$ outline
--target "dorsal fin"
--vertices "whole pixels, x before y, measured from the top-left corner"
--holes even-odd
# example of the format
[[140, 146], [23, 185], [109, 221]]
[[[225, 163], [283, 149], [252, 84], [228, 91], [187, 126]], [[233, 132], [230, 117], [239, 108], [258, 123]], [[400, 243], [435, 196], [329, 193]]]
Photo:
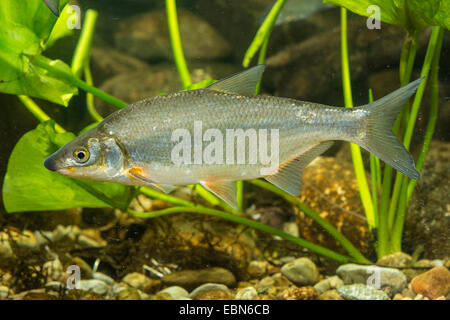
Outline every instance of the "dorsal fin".
[[246, 95], [255, 95], [256, 91], [256, 87], [265, 69], [265, 65], [260, 64], [220, 80], [206, 87], [206, 89], [218, 91], [226, 93]]
[[264, 176], [264, 180], [265, 179], [279, 188], [288, 193], [294, 196], [298, 196], [300, 194], [302, 186], [302, 177], [303, 169], [313, 160], [318, 156], [327, 150], [333, 143], [332, 141], [327, 141], [318, 144], [292, 160], [287, 163], [281, 165], [277, 173], [273, 175], [268, 176]]

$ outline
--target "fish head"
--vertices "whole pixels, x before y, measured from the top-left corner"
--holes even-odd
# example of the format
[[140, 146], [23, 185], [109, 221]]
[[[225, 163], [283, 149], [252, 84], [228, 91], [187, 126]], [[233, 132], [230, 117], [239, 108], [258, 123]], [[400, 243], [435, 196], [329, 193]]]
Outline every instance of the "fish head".
[[91, 134], [89, 131], [84, 134], [74, 139], [62, 147], [44, 161], [44, 166], [51, 171], [55, 171], [65, 176], [83, 178], [102, 181], [113, 181], [115, 177], [121, 175], [126, 163], [126, 156], [115, 137], [95, 134]]

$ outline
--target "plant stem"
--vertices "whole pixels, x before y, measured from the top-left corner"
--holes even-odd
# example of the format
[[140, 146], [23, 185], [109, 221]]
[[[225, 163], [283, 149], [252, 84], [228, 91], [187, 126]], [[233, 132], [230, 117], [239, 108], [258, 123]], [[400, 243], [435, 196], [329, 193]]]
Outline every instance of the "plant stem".
[[141, 193], [149, 197], [161, 200], [174, 205], [183, 206], [194, 206], [194, 204], [186, 200], [160, 192], [150, 188], [146, 187], [139, 187], [138, 190]]
[[[416, 162], [416, 166], [417, 170], [421, 171], [423, 167], [426, 156], [428, 152], [429, 148], [434, 132], [438, 114], [439, 98], [439, 81], [438, 79], [440, 58], [443, 41], [443, 36], [444, 32], [442, 28], [440, 28], [439, 33], [437, 45], [433, 62], [431, 66], [430, 81], [431, 101], [429, 118], [423, 143], [421, 151], [418, 158]], [[413, 179], [408, 183], [408, 193], [407, 202], [409, 203], [411, 197], [414, 189], [418, 181]]]
[[349, 240], [332, 225], [327, 221], [321, 217], [313, 210], [304, 204], [297, 198], [288, 194], [276, 187], [269, 183], [259, 180], [250, 180], [249, 182], [257, 186], [265, 189], [271, 191], [271, 192], [280, 196], [289, 202], [296, 206], [328, 232], [334, 238], [339, 242], [342, 246], [357, 262], [366, 263], [370, 263], [370, 261], [365, 258], [353, 245]]
[[30, 57], [31, 61], [37, 66], [46, 70], [52, 74], [58, 77], [67, 82], [72, 84], [85, 91], [93, 94], [93, 95], [118, 108], [122, 108], [128, 105], [127, 103], [98, 89], [95, 87], [90, 85], [74, 76], [73, 74], [60, 69], [49, 64], [39, 55]]
[[176, 2], [175, 0], [166, 0], [166, 12], [167, 16], [172, 48], [177, 69], [183, 85], [185, 89], [191, 85], [191, 81], [190, 76], [184, 55], [179, 31], [177, 15]]
[[[407, 186], [409, 181], [408, 177], [401, 175], [398, 176], [400, 186], [400, 196], [398, 209], [393, 226], [391, 238], [391, 251], [394, 252], [401, 251], [401, 245], [404, 222], [408, 203]], [[419, 86], [416, 93], [412, 107], [407, 124], [403, 142], [408, 151], [410, 145], [414, 128], [422, 98], [425, 90], [427, 79], [425, 78]], [[427, 77], [431, 68], [432, 61], [436, 59], [435, 55], [438, 47], [440, 47], [439, 40], [441, 31], [440, 27], [434, 27], [430, 37], [424, 61], [421, 72], [421, 77]]]
[[[401, 188], [400, 181], [396, 179], [392, 196], [391, 195], [393, 169], [389, 166], [385, 166], [383, 177], [382, 191], [379, 210], [379, 215], [383, 221], [383, 225], [386, 225], [385, 220], [387, 220], [388, 233], [390, 234], [395, 217], [395, 213], [397, 208], [398, 196]], [[409, 33], [403, 45], [400, 61], [399, 75], [400, 79], [400, 85], [403, 86], [409, 83], [413, 68], [416, 55], [418, 39], [420, 33], [417, 29], [412, 37]], [[397, 118], [393, 128], [394, 135], [398, 133], [401, 124], [402, 124], [407, 112], [402, 111]], [[386, 255], [388, 246], [382, 247], [385, 249], [383, 255]], [[405, 110], [407, 110], [408, 102], [405, 106]], [[391, 196], [391, 201], [389, 206], [389, 199]], [[379, 257], [383, 256], [379, 252]]]
[[[374, 209], [363, 163], [360, 147], [352, 143], [350, 145], [352, 157], [355, 173], [359, 188], [361, 198], [370, 230], [376, 226]], [[341, 7], [341, 49], [342, 71], [343, 88], [345, 105], [348, 109], [353, 107], [351, 87], [348, 52], [347, 27], [347, 9]]]
[[[28, 110], [41, 122], [47, 121], [52, 119], [28, 96], [22, 95], [18, 95], [19, 100], [23, 103]], [[60, 133], [64, 133], [65, 129], [55, 122], [55, 130]]]
[[[99, 114], [95, 108], [94, 101], [94, 97], [91, 93], [87, 93], [86, 95], [86, 99], [87, 109], [89, 113], [95, 121], [100, 122], [103, 120], [103, 117]], [[84, 74], [86, 82], [89, 85], [93, 85], [93, 81], [91, 72], [89, 64], [89, 60], [88, 59], [85, 63], [84, 68]]]
[[95, 27], [98, 15], [97, 11], [90, 9], [86, 13], [85, 18], [81, 32], [73, 57], [71, 65], [72, 71], [75, 76], [79, 78], [83, 70], [85, 63], [88, 59], [89, 55]]
[[280, 230], [258, 222], [235, 215], [229, 213], [200, 206], [193, 207], [175, 207], [157, 211], [143, 213], [128, 209], [128, 212], [133, 215], [140, 218], [152, 218], [164, 215], [186, 212], [190, 212], [214, 216], [241, 224], [279, 237], [324, 256], [339, 262], [344, 263], [349, 262], [351, 258], [328, 249], [305, 240], [286, 233]]
[[260, 27], [257, 32], [252, 42], [246, 52], [244, 56], [243, 63], [241, 64], [245, 67], [248, 67], [253, 57], [266, 40], [270, 34], [276, 21], [279, 14], [286, 0], [278, 0], [273, 6], [269, 13]]

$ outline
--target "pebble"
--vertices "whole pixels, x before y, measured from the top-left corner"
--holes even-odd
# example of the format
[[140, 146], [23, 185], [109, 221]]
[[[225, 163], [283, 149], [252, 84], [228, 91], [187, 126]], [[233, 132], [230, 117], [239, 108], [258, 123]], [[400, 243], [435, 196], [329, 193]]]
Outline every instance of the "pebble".
[[92, 278], [95, 279], [100, 280], [104, 282], [109, 285], [113, 285], [115, 283], [114, 279], [107, 275], [103, 273], [99, 272], [95, 272], [92, 274]]
[[435, 267], [439, 267], [444, 266], [444, 261], [442, 260], [437, 259], [430, 261], [431, 265]]
[[124, 289], [118, 292], [116, 296], [118, 300], [141, 300], [141, 297], [139, 293], [139, 290], [135, 288], [124, 288]]
[[234, 298], [230, 293], [225, 291], [219, 290], [213, 290], [209, 291], [205, 291], [200, 293], [196, 296], [195, 300], [230, 300]]
[[45, 284], [45, 289], [49, 291], [51, 291], [60, 292], [65, 290], [65, 285], [57, 281], [50, 281]]
[[308, 285], [312, 285], [316, 284], [319, 280], [319, 273], [316, 266], [310, 259], [306, 258], [299, 258], [287, 263], [281, 268], [281, 273], [291, 281], [297, 285], [301, 286]]
[[315, 299], [317, 298], [317, 294], [314, 288], [310, 286], [299, 287], [295, 286], [292, 286], [286, 289], [285, 289], [278, 294], [278, 298], [280, 299], [287, 300], [310, 300]]
[[377, 289], [381, 289], [387, 286], [392, 294], [399, 293], [407, 286], [407, 277], [400, 271], [393, 268], [387, 268], [375, 266], [368, 266], [352, 264], [346, 264], [339, 267], [336, 272], [345, 284], [352, 284], [356, 283], [369, 285]]
[[63, 267], [59, 259], [57, 257], [56, 259], [49, 261], [45, 262], [43, 265], [43, 272], [46, 276], [47, 280], [47, 282], [54, 281], [58, 281], [62, 279], [63, 275]]
[[344, 283], [338, 276], [332, 276], [320, 281], [315, 286], [314, 284], [314, 289], [320, 294], [321, 294], [331, 289], [336, 289], [341, 286], [345, 284]]
[[228, 292], [229, 290], [227, 286], [222, 284], [214, 283], [207, 283], [200, 286], [195, 289], [189, 294], [189, 298], [195, 299], [200, 293], [210, 291], [221, 291]]
[[383, 257], [378, 260], [376, 264], [386, 266], [393, 267], [406, 267], [411, 265], [412, 261], [412, 257], [409, 255], [405, 253], [401, 252], [397, 252]]
[[258, 298], [258, 294], [255, 288], [253, 287], [247, 287], [237, 291], [235, 298], [235, 300], [255, 300]]
[[346, 285], [342, 286], [337, 289], [338, 294], [347, 300], [389, 300], [389, 296], [382, 290], [378, 290], [363, 284], [358, 283], [354, 284]]
[[247, 270], [248, 274], [249, 274], [250, 278], [260, 278], [267, 274], [269, 267], [269, 263], [266, 261], [260, 261], [254, 260], [249, 263]]
[[179, 286], [172, 286], [164, 289], [159, 292], [164, 292], [170, 294], [174, 300], [182, 298], [186, 298], [189, 297], [189, 292], [183, 288]]
[[215, 283], [222, 284], [229, 287], [233, 287], [236, 283], [236, 279], [234, 275], [229, 270], [222, 268], [216, 267], [204, 269], [196, 270], [184, 270], [176, 272], [166, 275], [162, 278], [162, 282], [168, 286], [177, 285], [182, 287], [188, 290], [192, 290], [200, 285], [207, 283]]
[[3, 300], [9, 297], [10, 295], [10, 291], [8, 287], [4, 286], [0, 286], [0, 300]]
[[441, 296], [445, 296], [450, 290], [450, 272], [446, 267], [440, 266], [442, 267], [435, 267], [432, 269], [413, 278], [411, 282], [411, 287], [415, 292], [431, 299], [437, 298]]
[[122, 280], [122, 281], [130, 286], [138, 289], [145, 292], [149, 290], [152, 284], [152, 280], [143, 274], [137, 272], [133, 272], [126, 275]]
[[102, 296], [106, 295], [108, 293], [109, 289], [106, 283], [100, 280], [94, 279], [91, 279], [87, 280], [80, 280], [80, 290], [93, 292], [95, 294]]
[[333, 290], [328, 290], [321, 294], [318, 298], [320, 300], [345, 300], [339, 294], [336, 289], [331, 289]]

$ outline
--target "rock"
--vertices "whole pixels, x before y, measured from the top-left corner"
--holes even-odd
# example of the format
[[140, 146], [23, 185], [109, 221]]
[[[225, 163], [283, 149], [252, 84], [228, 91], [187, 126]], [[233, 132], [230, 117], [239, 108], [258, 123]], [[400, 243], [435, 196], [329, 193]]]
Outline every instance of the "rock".
[[[120, 22], [118, 29], [114, 34], [115, 43], [117, 48], [136, 57], [147, 60], [154, 60], [161, 59], [172, 60], [173, 56], [170, 37], [167, 22], [167, 16], [165, 10], [158, 10], [133, 16]], [[212, 59], [223, 58], [229, 56], [231, 52], [231, 48], [228, 42], [213, 28], [199, 16], [187, 10], [178, 10], [178, 16], [181, 39], [183, 46], [184, 55], [188, 59]]]
[[269, 263], [266, 261], [256, 261], [254, 260], [249, 263], [247, 270], [248, 274], [250, 278], [260, 278], [267, 274], [269, 267]]
[[174, 300], [182, 298], [186, 298], [189, 297], [189, 292], [183, 288], [179, 286], [172, 286], [164, 289], [159, 292], [164, 292], [170, 294]]
[[10, 290], [8, 287], [0, 285], [0, 300], [4, 300], [8, 298], [11, 295]]
[[363, 284], [358, 283], [356, 284], [346, 285], [342, 286], [337, 289], [338, 294], [347, 300], [389, 300], [388, 295], [384, 292], [380, 290], [375, 289]]
[[413, 278], [411, 282], [411, 286], [415, 293], [421, 294], [431, 299], [437, 298], [441, 296], [445, 296], [450, 290], [450, 272], [446, 267], [440, 266], [442, 267], [436, 267], [424, 273]]
[[405, 253], [401, 252], [397, 252], [383, 257], [381, 258], [377, 261], [377, 265], [379, 265], [391, 267], [407, 267], [411, 265], [412, 261], [412, 257], [409, 255]]
[[284, 265], [281, 269], [281, 273], [285, 276], [291, 281], [297, 285], [313, 285], [318, 282], [319, 278], [319, 273], [316, 266], [310, 259], [306, 258], [299, 258], [295, 260]]
[[141, 300], [141, 297], [139, 293], [139, 290], [135, 288], [124, 288], [124, 289], [119, 291], [116, 296], [118, 300]]
[[393, 294], [401, 292], [407, 286], [407, 278], [402, 272], [396, 269], [373, 266], [368, 266], [352, 264], [346, 264], [339, 267], [336, 272], [345, 284], [354, 284], [352, 283], [366, 284], [376, 288], [381, 289], [385, 287], [389, 287]]
[[48, 291], [53, 291], [58, 293], [63, 292], [66, 290], [66, 289], [65, 285], [60, 282], [56, 281], [50, 281], [45, 284], [45, 289]]
[[439, 259], [435, 259], [435, 260], [430, 261], [430, 264], [435, 267], [445, 266], [444, 265], [444, 261]]
[[321, 294], [320, 295], [318, 298], [320, 300], [344, 300], [339, 294], [336, 289], [331, 289], [333, 290], [328, 290]]
[[[81, 277], [87, 279], [92, 278], [92, 274], [93, 274], [91, 266], [81, 258], [79, 257], [73, 257], [69, 265], [75, 265], [79, 267], [81, 272]], [[67, 269], [67, 265], [66, 268], [64, 269]]]
[[136, 288], [145, 292], [148, 292], [150, 288], [152, 285], [152, 280], [146, 276], [140, 273], [134, 272], [126, 275], [122, 280], [125, 283], [132, 287]]
[[278, 298], [280, 299], [287, 300], [310, 300], [315, 299], [317, 298], [317, 294], [313, 287], [308, 286], [300, 287], [292, 286], [286, 289], [285, 289], [278, 294]]
[[109, 285], [113, 285], [115, 283], [114, 279], [107, 275], [103, 273], [99, 272], [95, 272], [92, 274], [92, 278], [95, 279], [100, 280], [104, 282]]
[[331, 289], [336, 289], [341, 286], [345, 284], [344, 283], [338, 276], [332, 276], [320, 281], [315, 285], [314, 284], [314, 289], [319, 293], [317, 294], [321, 294]]
[[209, 292], [215, 292], [220, 291], [227, 292], [228, 294], [229, 290], [226, 285], [215, 283], [206, 283], [196, 288], [189, 294], [189, 298], [194, 299], [198, 298], [197, 297], [200, 293]]
[[163, 283], [170, 286], [173, 285], [178, 285], [188, 290], [195, 288], [202, 284], [207, 283], [214, 283], [223, 284], [227, 286], [232, 287], [236, 283], [236, 279], [230, 271], [226, 269], [217, 267], [198, 270], [184, 270], [176, 272], [166, 275], [162, 278]]
[[422, 260], [418, 260], [414, 265], [414, 267], [416, 267], [431, 268], [432, 266], [431, 261], [427, 259], [420, 259]]
[[62, 279], [64, 271], [63, 272], [63, 267], [59, 259], [59, 258], [54, 259], [54, 260], [44, 263], [43, 267], [43, 271], [47, 278], [47, 282], [53, 281], [58, 281]]
[[196, 296], [195, 300], [229, 300], [233, 299], [232, 293], [220, 290], [211, 290], [209, 291], [205, 291], [200, 293]]
[[152, 296], [151, 297], [152, 300], [174, 300], [172, 296], [168, 293], [166, 292], [160, 292]]
[[235, 300], [255, 300], [258, 298], [258, 294], [255, 288], [253, 287], [245, 287], [245, 288], [238, 290], [235, 297]]
[[95, 294], [102, 296], [106, 295], [108, 293], [109, 289], [106, 283], [100, 280], [92, 279], [88, 280], [80, 280], [80, 290], [93, 292]]
[[91, 63], [92, 73], [94, 76], [94, 83], [102, 83], [107, 79], [119, 74], [123, 74], [133, 72], [137, 70], [144, 71], [150, 67], [147, 63], [136, 58], [123, 53], [123, 52], [110, 47], [107, 43], [101, 42], [102, 43], [95, 42], [91, 50]]
[[450, 142], [446, 142], [433, 140], [430, 145], [428, 154], [422, 172], [422, 178], [417, 184], [408, 209], [408, 213], [405, 219], [404, 247], [413, 249], [423, 245], [424, 251], [424, 258], [434, 259], [448, 256], [450, 249], [450, 241], [448, 229], [450, 231], [450, 208], [448, 198], [450, 191], [450, 172], [449, 168], [450, 158]]

